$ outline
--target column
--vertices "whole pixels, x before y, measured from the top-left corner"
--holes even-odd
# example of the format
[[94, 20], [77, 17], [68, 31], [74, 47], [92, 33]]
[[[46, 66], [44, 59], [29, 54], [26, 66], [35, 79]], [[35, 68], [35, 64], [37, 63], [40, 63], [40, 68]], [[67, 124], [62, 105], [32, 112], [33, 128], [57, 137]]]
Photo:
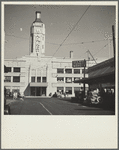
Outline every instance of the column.
[[13, 72], [13, 67], [11, 67], [11, 72]]
[[74, 96], [75, 95], [74, 91], [74, 87], [72, 87], [72, 95]]
[[13, 82], [13, 76], [11, 76], [11, 82]]
[[28, 85], [31, 81], [31, 69], [29, 65], [28, 72]]
[[36, 67], [35, 76], [35, 82], [37, 82], [37, 69]]

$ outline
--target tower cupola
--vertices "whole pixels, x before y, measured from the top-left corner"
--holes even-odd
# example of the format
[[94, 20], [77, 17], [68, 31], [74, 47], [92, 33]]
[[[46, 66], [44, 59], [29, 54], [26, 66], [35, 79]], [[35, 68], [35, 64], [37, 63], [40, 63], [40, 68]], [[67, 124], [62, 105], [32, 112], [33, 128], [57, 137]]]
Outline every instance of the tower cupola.
[[36, 18], [35, 22], [39, 22], [43, 23], [41, 20], [41, 12], [40, 11], [36, 11]]

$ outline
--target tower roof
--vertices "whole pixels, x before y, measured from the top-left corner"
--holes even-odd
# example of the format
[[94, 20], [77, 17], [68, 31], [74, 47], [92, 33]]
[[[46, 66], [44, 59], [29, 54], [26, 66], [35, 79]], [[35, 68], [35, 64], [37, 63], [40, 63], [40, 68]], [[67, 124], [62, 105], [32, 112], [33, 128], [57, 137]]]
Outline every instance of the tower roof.
[[41, 20], [41, 11], [36, 11], [36, 18], [34, 22], [33, 23], [37, 22], [42, 23], [43, 23]]

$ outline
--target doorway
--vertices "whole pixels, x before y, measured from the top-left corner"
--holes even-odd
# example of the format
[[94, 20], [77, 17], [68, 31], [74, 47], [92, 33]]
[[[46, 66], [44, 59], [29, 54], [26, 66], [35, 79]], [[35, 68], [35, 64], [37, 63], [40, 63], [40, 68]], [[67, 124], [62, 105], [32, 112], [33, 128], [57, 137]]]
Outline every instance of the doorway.
[[32, 96], [46, 96], [46, 87], [31, 87], [30, 90], [31, 91], [30, 94]]

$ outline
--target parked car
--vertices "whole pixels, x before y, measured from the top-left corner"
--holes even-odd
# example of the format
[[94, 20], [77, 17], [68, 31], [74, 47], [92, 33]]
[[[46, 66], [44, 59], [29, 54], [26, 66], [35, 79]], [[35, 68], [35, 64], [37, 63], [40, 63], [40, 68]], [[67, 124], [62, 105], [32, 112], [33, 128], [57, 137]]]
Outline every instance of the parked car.
[[89, 91], [89, 92], [86, 98], [88, 104], [101, 104], [102, 102], [102, 98], [100, 94], [98, 93], [100, 92], [98, 92], [94, 90], [95, 91]]

